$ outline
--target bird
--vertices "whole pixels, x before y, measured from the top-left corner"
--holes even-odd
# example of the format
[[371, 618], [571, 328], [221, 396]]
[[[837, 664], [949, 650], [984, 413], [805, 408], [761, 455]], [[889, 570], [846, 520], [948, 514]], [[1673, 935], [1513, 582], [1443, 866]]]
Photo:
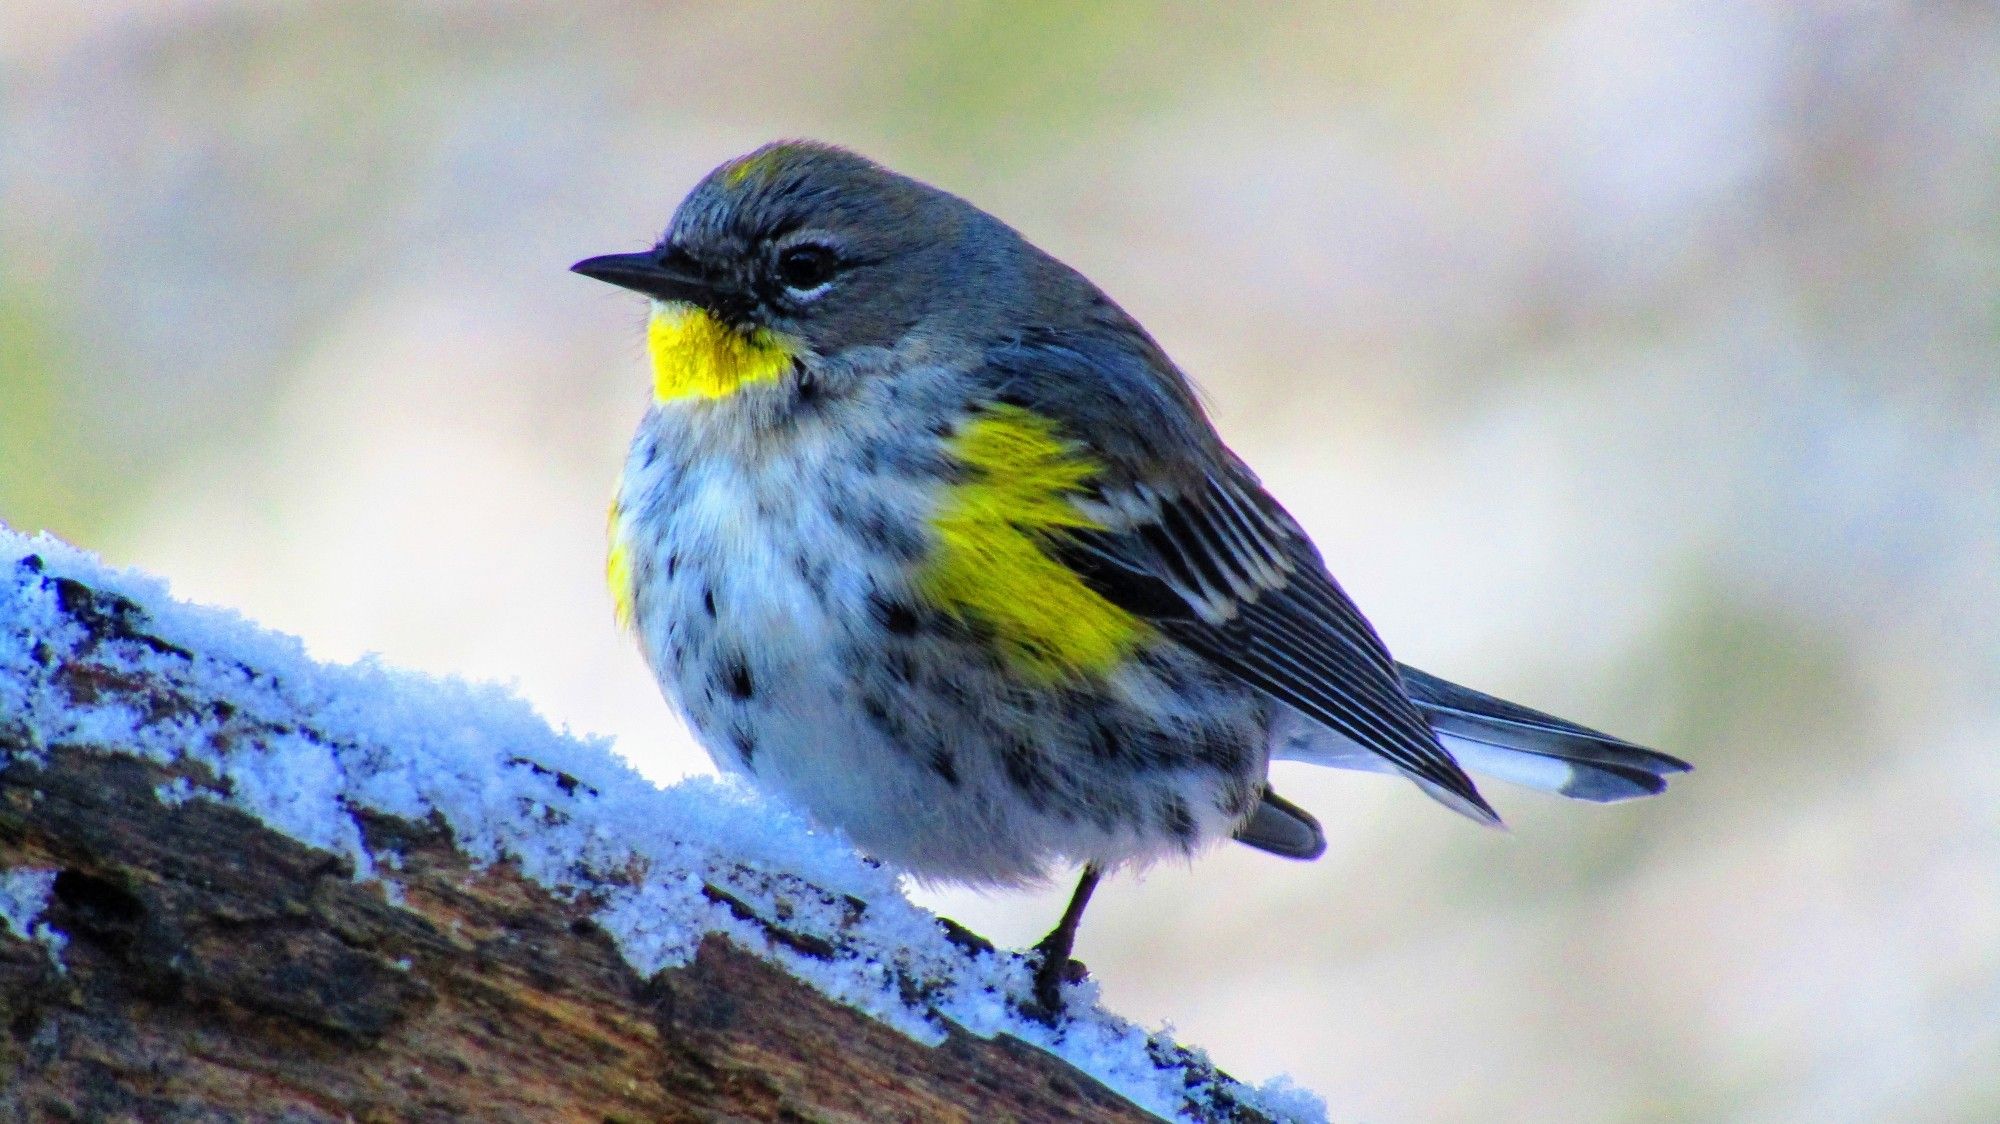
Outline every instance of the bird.
[[1582, 800], [1607, 803], [1660, 793], [1687, 762], [1400, 664], [1329, 571], [1310, 537], [1217, 433], [1190, 380], [1137, 321], [1088, 279], [973, 203], [835, 145], [782, 140], [721, 164], [694, 185], [650, 248], [582, 259], [574, 272], [649, 297], [646, 337], [652, 396], [626, 454], [610, 511], [606, 571], [618, 624], [632, 633], [662, 690], [715, 761], [920, 882], [998, 888], [1044, 884], [1060, 870], [1080, 871], [1059, 924], [1033, 950], [1031, 1009], [1052, 1020], [1083, 971], [1072, 955], [1083, 912], [1102, 877], [1232, 840], [1286, 859], [1314, 860], [1327, 846], [1316, 818], [1272, 790], [1269, 763], [1280, 759], [1399, 775], [1445, 806], [1485, 825], [1502, 822], [1467, 771]]

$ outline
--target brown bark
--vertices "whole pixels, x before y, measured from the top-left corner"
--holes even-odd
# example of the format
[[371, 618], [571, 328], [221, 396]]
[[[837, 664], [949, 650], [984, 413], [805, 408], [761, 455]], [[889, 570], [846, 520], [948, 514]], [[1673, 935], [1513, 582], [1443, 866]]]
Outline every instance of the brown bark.
[[[43, 920], [69, 937], [58, 962], [43, 945], [0, 931], [0, 1120], [570, 1121], [791, 1120], [859, 1121], [1138, 1120], [1151, 1118], [1061, 1060], [1012, 1039], [984, 1040], [958, 1030], [934, 1049], [828, 999], [769, 962], [712, 935], [691, 964], [641, 979], [592, 921], [589, 901], [561, 901], [505, 866], [473, 869], [440, 825], [366, 816], [370, 849], [392, 846], [404, 855], [395, 903], [378, 883], [354, 881], [347, 860], [302, 844], [217, 801], [162, 801], [157, 788], [199, 767], [139, 760], [114, 745], [28, 746], [0, 722], [0, 869], [31, 867], [58, 871]], [[120, 698], [146, 714], [227, 704], [82, 659], [53, 672], [76, 699]], [[127, 603], [77, 586], [63, 596], [71, 620], [146, 643], [143, 614]], [[1229, 1079], [1215, 1074], [1198, 1107], [1211, 1119], [1263, 1119], [1236, 1103]]]

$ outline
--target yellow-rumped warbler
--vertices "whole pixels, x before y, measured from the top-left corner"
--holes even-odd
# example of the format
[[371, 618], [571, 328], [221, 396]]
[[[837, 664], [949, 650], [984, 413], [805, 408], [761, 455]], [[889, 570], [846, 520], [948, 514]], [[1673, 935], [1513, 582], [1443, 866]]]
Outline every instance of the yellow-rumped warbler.
[[1273, 757], [1402, 774], [1451, 808], [1488, 824], [1499, 820], [1462, 768], [1591, 801], [1657, 794], [1684, 762], [1398, 665], [1297, 525], [1217, 436], [1186, 378], [1136, 322], [1087, 280], [970, 203], [829, 145], [780, 142], [719, 167], [690, 192], [654, 249], [580, 261], [576, 272], [649, 295], [653, 400], [632, 443], [611, 514], [610, 581], [620, 620], [635, 630], [654, 673], [720, 766], [748, 775], [879, 857], [925, 879], [990, 884], [1031, 883], [1061, 864], [1082, 864], [1083, 876], [1062, 922], [1041, 945], [1036, 998], [1054, 1012], [1080, 915], [1101, 871], [1233, 839], [1288, 858], [1315, 859], [1325, 847], [1317, 821], [1270, 790], [1266, 768]]

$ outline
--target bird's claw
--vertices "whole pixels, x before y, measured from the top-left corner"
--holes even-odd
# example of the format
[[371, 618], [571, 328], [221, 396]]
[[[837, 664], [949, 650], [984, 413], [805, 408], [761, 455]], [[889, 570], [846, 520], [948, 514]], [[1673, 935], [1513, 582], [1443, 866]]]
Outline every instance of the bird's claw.
[[1037, 962], [1033, 983], [1033, 1009], [1028, 1012], [1050, 1026], [1063, 1012], [1065, 1006], [1061, 992], [1062, 985], [1079, 983], [1089, 978], [1088, 968], [1081, 962], [1067, 955], [1052, 955], [1056, 950], [1038, 944], [1032, 952]]

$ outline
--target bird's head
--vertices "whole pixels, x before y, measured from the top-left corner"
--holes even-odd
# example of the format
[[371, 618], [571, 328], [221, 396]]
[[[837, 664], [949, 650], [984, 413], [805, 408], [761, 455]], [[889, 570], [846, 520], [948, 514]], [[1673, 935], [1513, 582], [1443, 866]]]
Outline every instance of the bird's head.
[[888, 170], [847, 150], [811, 142], [781, 142], [726, 163], [707, 175], [681, 203], [659, 243], [645, 251], [590, 258], [571, 267], [578, 273], [645, 294], [655, 301], [650, 335], [659, 397], [725, 397], [741, 385], [769, 380], [865, 349], [894, 349], [921, 335], [967, 326], [938, 323], [940, 313], [983, 306], [971, 296], [996, 294], [994, 263], [1007, 259], [1019, 237], [959, 198]]

